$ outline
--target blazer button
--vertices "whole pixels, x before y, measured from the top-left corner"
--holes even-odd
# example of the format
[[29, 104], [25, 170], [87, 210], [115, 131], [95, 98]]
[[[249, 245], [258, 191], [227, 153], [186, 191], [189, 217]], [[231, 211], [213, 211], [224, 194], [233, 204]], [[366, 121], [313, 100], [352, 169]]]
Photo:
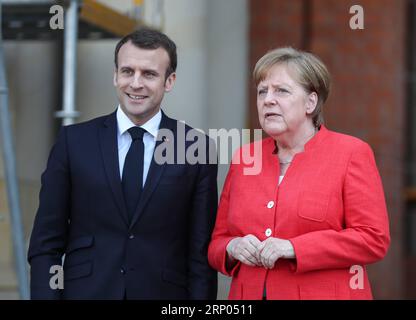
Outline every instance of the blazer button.
[[121, 274], [123, 274], [124, 276], [125, 272], [124, 268], [121, 268], [120, 270]]
[[129, 234], [129, 239], [134, 239], [135, 237], [135, 236], [131, 234], [130, 236]]
[[272, 233], [272, 231], [269, 227], [267, 230], [266, 228], [265, 235], [268, 237], [270, 237]]
[[275, 201], [269, 201], [267, 205], [267, 206], [269, 209], [273, 208], [275, 203], [273, 202]]

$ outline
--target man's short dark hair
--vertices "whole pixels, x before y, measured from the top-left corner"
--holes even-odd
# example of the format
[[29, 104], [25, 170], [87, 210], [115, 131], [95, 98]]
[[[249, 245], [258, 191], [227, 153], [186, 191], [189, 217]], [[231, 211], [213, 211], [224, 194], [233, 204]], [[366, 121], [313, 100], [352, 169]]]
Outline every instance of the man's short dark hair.
[[115, 49], [115, 53], [114, 60], [116, 68], [118, 68], [118, 53], [120, 49], [123, 45], [129, 41], [131, 41], [133, 45], [142, 49], [156, 49], [161, 48], [165, 49], [168, 54], [170, 61], [170, 63], [166, 71], [165, 79], [172, 73], [176, 71], [177, 63], [177, 58], [176, 45], [168, 36], [161, 32], [157, 30], [150, 28], [142, 28], [123, 37], [117, 44]]

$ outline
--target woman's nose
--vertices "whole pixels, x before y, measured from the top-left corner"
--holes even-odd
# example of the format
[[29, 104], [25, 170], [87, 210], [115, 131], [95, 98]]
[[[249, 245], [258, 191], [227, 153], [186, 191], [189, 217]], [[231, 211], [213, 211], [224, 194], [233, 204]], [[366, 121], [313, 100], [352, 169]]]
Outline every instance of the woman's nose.
[[264, 103], [267, 105], [273, 105], [277, 103], [276, 98], [271, 90], [268, 90], [264, 99]]

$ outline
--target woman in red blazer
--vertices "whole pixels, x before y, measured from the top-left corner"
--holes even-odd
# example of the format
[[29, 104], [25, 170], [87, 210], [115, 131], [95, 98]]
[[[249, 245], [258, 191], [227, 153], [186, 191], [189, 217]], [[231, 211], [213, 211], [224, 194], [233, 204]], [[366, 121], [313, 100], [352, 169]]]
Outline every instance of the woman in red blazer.
[[[260, 123], [263, 129], [270, 137], [242, 147], [234, 156], [222, 193], [215, 227], [209, 247], [208, 258], [211, 266], [224, 274], [232, 277], [229, 299], [371, 299], [372, 295], [365, 265], [381, 260], [386, 254], [390, 242], [388, 218], [382, 184], [371, 148], [364, 142], [356, 138], [328, 130], [323, 124], [322, 109], [329, 93], [330, 77], [325, 65], [314, 55], [289, 48], [281, 48], [269, 52], [257, 62], [254, 72], [254, 78], [257, 88], [257, 105]], [[239, 162], [248, 151], [261, 166], [260, 174], [250, 175], [246, 169], [252, 165]]]

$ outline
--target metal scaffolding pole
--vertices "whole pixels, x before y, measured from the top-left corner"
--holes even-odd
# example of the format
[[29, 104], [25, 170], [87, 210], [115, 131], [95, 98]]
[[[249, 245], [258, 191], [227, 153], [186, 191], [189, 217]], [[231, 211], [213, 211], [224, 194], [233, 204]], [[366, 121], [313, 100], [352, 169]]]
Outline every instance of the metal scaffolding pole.
[[64, 72], [63, 95], [63, 109], [55, 114], [58, 117], [63, 118], [62, 125], [69, 125], [74, 123], [74, 119], [80, 114], [75, 109], [75, 90], [76, 86], [75, 82], [76, 78], [77, 41], [78, 35], [78, 0], [71, 0], [65, 14], [64, 39]]
[[[2, 32], [0, 32], [0, 131], [0, 141], [3, 148], [3, 152], [6, 180], [9, 208], [11, 216], [12, 233], [15, 259], [17, 269], [17, 273], [19, 285], [19, 293], [21, 299], [29, 299], [29, 285], [26, 258], [26, 251], [23, 231], [22, 227], [21, 212], [19, 202], [18, 180], [16, 175], [15, 156], [13, 145], [13, 141], [8, 104], [8, 93], [7, 82], [5, 74], [5, 68], [3, 48]], [[0, 29], [2, 13], [0, 0]]]

